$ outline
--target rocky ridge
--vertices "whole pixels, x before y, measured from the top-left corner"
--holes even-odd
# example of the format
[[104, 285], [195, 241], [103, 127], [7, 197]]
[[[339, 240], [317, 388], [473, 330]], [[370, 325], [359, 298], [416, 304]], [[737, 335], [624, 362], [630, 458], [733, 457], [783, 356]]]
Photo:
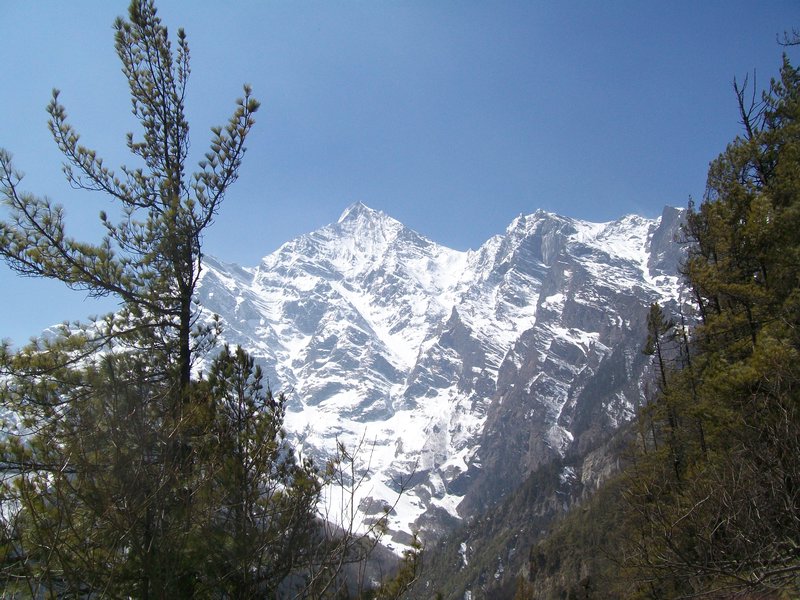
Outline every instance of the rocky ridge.
[[355, 497], [366, 519], [379, 506], [394, 504], [400, 487], [406, 488], [389, 517], [396, 548], [400, 548], [413, 528], [432, 540], [450, 525], [495, 504], [535, 468], [574, 449], [587, 448], [630, 417], [643, 396], [642, 376], [649, 362], [641, 352], [649, 303], [673, 303], [679, 294], [679, 246], [674, 242], [682, 212], [668, 207], [657, 220], [630, 215], [609, 223], [591, 223], [540, 211], [516, 218], [502, 235], [493, 237], [475, 251], [459, 252], [434, 243], [386, 215], [358, 203], [348, 208], [337, 222], [290, 241], [249, 269], [207, 257], [197, 299], [206, 314], [219, 314], [225, 342], [245, 346], [263, 366], [273, 389], [287, 391], [289, 402], [286, 425], [303, 452], [321, 457], [332, 454], [340, 441], [350, 449], [360, 446], [360, 466], [367, 474]]

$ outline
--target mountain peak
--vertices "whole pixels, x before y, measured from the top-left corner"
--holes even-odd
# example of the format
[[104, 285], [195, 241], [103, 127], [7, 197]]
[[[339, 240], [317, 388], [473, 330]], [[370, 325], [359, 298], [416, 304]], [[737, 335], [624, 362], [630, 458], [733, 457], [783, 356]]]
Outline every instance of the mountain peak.
[[548, 228], [559, 227], [563, 225], [567, 225], [573, 221], [566, 217], [541, 209], [537, 209], [533, 214], [524, 214], [522, 213], [513, 220], [506, 229], [506, 234], [517, 235], [528, 235], [536, 228], [541, 227], [544, 222]]
[[[384, 213], [357, 202], [345, 209], [338, 221], [288, 242], [250, 270], [207, 261], [197, 297], [208, 317], [219, 315], [224, 342], [242, 345], [258, 360], [275, 389], [290, 389], [285, 426], [305, 455], [321, 458], [335, 454], [339, 442], [355, 449], [365, 438], [370, 441], [370, 471], [354, 504], [368, 511], [367, 492], [377, 501], [393, 502], [392, 483], [409, 472], [421, 473], [404, 501], [386, 520], [392, 532], [407, 532], [411, 523], [423, 524], [434, 538], [453, 521], [497, 500], [536, 465], [593, 442], [596, 431], [609, 429], [631, 416], [642, 395], [639, 383], [650, 364], [641, 352], [616, 352], [615, 347], [633, 347], [646, 337], [646, 315], [651, 303], [675, 298], [680, 247], [671, 246], [677, 224], [651, 233], [650, 222], [628, 227], [585, 222], [540, 210], [517, 218], [506, 234], [493, 237], [474, 252], [460, 252], [435, 244]], [[406, 533], [391, 542], [398, 548]], [[628, 379], [606, 373], [630, 374]]]
[[364, 218], [371, 220], [384, 214], [367, 206], [360, 201], [357, 201], [346, 208], [339, 218], [337, 222], [340, 223], [357, 220]]
[[348, 207], [341, 215], [331, 232], [336, 232], [334, 236], [342, 236], [357, 239], [356, 246], [364, 250], [370, 247], [370, 252], [391, 242], [406, 229], [404, 225], [382, 211], [373, 209], [360, 202], [356, 202]]

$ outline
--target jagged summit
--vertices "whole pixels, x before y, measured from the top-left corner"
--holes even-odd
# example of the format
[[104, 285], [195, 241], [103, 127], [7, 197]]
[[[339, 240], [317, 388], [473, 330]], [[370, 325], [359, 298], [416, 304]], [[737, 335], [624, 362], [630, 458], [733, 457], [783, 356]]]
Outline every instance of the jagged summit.
[[348, 207], [341, 215], [335, 225], [327, 226], [333, 230], [335, 235], [340, 235], [343, 231], [355, 236], [368, 236], [374, 238], [381, 237], [385, 238], [398, 235], [404, 230], [411, 233], [403, 224], [381, 211], [373, 209], [360, 202], [356, 202]]
[[679, 254], [671, 243], [680, 221], [673, 213], [663, 219], [625, 218], [609, 223], [590, 223], [539, 211], [515, 218], [504, 234], [494, 236], [475, 251], [461, 252], [434, 243], [391, 217], [357, 202], [346, 209], [337, 222], [289, 241], [250, 270], [208, 259], [199, 289], [199, 304], [222, 319], [224, 341], [246, 347], [261, 363], [273, 389], [288, 391], [287, 428], [308, 455], [330, 456], [339, 440], [352, 448], [365, 441], [370, 447], [371, 474], [359, 498], [368, 507], [370, 498], [393, 501], [397, 480], [414, 471], [414, 484], [389, 519], [394, 532], [422, 529], [429, 538], [451, 521], [489, 502], [536, 464], [588, 440], [597, 431], [629, 418], [641, 392], [638, 386], [647, 363], [640, 350], [649, 303], [674, 297], [678, 286], [677, 265]]
[[361, 219], [373, 220], [386, 217], [385, 213], [370, 208], [360, 201], [357, 201], [346, 208], [338, 219], [337, 223]]
[[321, 231], [327, 231], [335, 238], [340, 237], [344, 231], [347, 236], [355, 238], [356, 242], [363, 242], [366, 237], [377, 243], [383, 240], [390, 242], [403, 231], [407, 229], [402, 223], [380, 211], [372, 209], [360, 202], [356, 202], [347, 208], [342, 214], [336, 224], [322, 229]]

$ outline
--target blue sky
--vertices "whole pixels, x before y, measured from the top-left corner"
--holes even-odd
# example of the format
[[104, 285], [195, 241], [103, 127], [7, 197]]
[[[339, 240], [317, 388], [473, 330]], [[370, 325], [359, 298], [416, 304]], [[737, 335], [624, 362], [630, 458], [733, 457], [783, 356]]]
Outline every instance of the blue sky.
[[[335, 220], [347, 206], [357, 200], [384, 211], [437, 242], [459, 249], [475, 248], [517, 216], [540, 208], [586, 220], [607, 221], [631, 212], [656, 217], [664, 205], [685, 206], [689, 197], [702, 198], [708, 164], [740, 130], [731, 81], [756, 71], [758, 85], [764, 87], [779, 68], [782, 50], [775, 36], [800, 24], [800, 3], [793, 1], [447, 1], [236, 1], [160, 1], [159, 14], [172, 31], [185, 27], [193, 56], [188, 107], [194, 157], [201, 157], [212, 126], [225, 122], [244, 83], [250, 83], [262, 105], [240, 176], [205, 239], [205, 252], [249, 267], [287, 240]], [[5, 71], [0, 94], [0, 145], [14, 154], [16, 168], [27, 174], [22, 187], [64, 204], [75, 237], [96, 238], [96, 214], [107, 206], [103, 198], [69, 189], [60, 172], [60, 158], [47, 132], [45, 107], [55, 86], [82, 140], [114, 165], [126, 162], [124, 134], [134, 129], [124, 77], [113, 49], [112, 20], [126, 13], [127, 3], [102, 0], [73, 2], [0, 0], [0, 63]], [[114, 308], [112, 303], [96, 304], [54, 283], [22, 280], [0, 265], [0, 336], [20, 343], [49, 324]], [[788, 51], [796, 63], [800, 48]]]

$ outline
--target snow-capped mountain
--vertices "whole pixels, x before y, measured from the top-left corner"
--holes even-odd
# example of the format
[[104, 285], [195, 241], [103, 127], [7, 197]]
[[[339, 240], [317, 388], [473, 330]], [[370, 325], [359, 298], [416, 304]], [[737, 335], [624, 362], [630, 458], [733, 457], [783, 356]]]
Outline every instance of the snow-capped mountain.
[[348, 208], [337, 222], [284, 244], [251, 269], [206, 258], [198, 297], [203, 310], [221, 316], [224, 341], [245, 347], [261, 362], [273, 389], [286, 391], [290, 402], [285, 424], [305, 453], [329, 457], [341, 441], [349, 450], [360, 446], [361, 467], [368, 472], [356, 497], [364, 516], [395, 501], [402, 486], [407, 488], [389, 518], [398, 545], [412, 528], [430, 531], [492, 503], [537, 464], [630, 417], [642, 394], [640, 380], [648, 362], [640, 351], [645, 337], [644, 320], [650, 303], [673, 301], [678, 295], [678, 247], [673, 241], [682, 214], [669, 207], [656, 221], [632, 215], [610, 223], [588, 223], [540, 211], [515, 219], [504, 234], [493, 237], [476, 251], [460, 252], [434, 243], [381, 212], [356, 204]]

